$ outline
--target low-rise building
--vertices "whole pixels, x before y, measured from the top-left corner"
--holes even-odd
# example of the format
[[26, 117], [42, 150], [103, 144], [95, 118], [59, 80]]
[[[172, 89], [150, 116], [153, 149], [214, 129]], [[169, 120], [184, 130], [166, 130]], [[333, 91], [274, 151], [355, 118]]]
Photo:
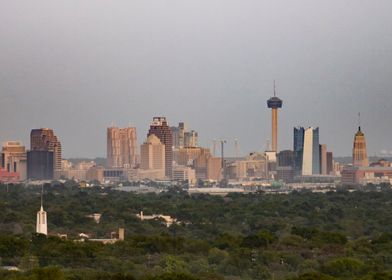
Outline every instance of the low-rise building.
[[392, 167], [376, 166], [362, 167], [358, 167], [351, 166], [343, 168], [342, 175], [341, 183], [345, 185], [365, 185], [370, 183], [374, 184], [387, 183], [391, 183], [392, 177]]

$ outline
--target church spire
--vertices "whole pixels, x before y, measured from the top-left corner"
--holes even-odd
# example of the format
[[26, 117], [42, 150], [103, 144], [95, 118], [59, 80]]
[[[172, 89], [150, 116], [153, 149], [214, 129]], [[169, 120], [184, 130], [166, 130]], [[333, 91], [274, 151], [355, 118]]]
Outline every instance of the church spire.
[[43, 209], [43, 186], [42, 184], [41, 191], [41, 202], [40, 209], [37, 213], [36, 227], [36, 231], [37, 233], [47, 235], [47, 214]]

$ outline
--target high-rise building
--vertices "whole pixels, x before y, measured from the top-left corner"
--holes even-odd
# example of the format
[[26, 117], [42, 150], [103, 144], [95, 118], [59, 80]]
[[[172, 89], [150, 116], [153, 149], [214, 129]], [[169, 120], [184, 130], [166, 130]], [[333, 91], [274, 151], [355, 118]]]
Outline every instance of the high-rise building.
[[295, 159], [295, 175], [301, 175], [302, 171], [303, 151], [304, 139], [304, 135], [305, 129], [302, 127], [295, 127], [294, 130], [294, 145], [293, 147]]
[[173, 150], [172, 152], [173, 142], [172, 131], [170, 127], [168, 125], [167, 121], [165, 117], [154, 117], [149, 129], [148, 136], [152, 135], [153, 134], [158, 137], [161, 142], [165, 147], [165, 175], [169, 178], [173, 177], [172, 176], [172, 172]]
[[136, 128], [134, 127], [121, 128], [115, 127], [108, 127], [107, 130], [107, 164], [109, 168], [131, 168], [137, 165], [137, 141]]
[[333, 175], [335, 173], [334, 170], [334, 166], [333, 153], [331, 152], [327, 152], [327, 174], [329, 175]]
[[41, 151], [27, 151], [27, 179], [44, 180], [50, 180], [54, 178], [53, 160], [54, 160], [53, 151]]
[[141, 168], [140, 173], [143, 178], [163, 180], [165, 177], [165, 145], [162, 144], [159, 138], [155, 135], [151, 134], [147, 139], [141, 146]]
[[278, 150], [278, 109], [282, 107], [283, 101], [277, 97], [276, 98], [275, 81], [274, 84], [274, 96], [270, 98], [267, 102], [267, 106], [272, 109], [272, 151], [277, 152]]
[[369, 163], [367, 155], [366, 142], [364, 133], [361, 131], [361, 127], [359, 126], [358, 130], [355, 135], [354, 139], [353, 150], [353, 165], [357, 167], [365, 167], [369, 166]]
[[172, 128], [171, 126], [173, 141], [173, 147], [176, 148], [181, 148], [185, 146], [184, 142], [185, 140], [185, 138], [186, 126], [184, 122], [180, 122], [178, 126], [178, 127], [173, 126]]
[[192, 130], [193, 131], [185, 132], [184, 137], [184, 146], [187, 147], [197, 147], [198, 145], [198, 133], [196, 131]]
[[320, 174], [323, 175], [329, 175], [327, 171], [327, 145], [323, 144], [320, 144], [319, 147], [320, 156], [319, 154], [320, 164]]
[[1, 167], [9, 172], [18, 173], [21, 181], [26, 180], [27, 176], [27, 159], [26, 150], [24, 146], [18, 141], [8, 141], [3, 144], [2, 151]]
[[[58, 138], [54, 133], [52, 129], [44, 128], [39, 129], [32, 129], [30, 136], [30, 151], [52, 152], [53, 158], [52, 162], [53, 164], [53, 168], [54, 172], [62, 170], [61, 169], [62, 153], [62, 149], [61, 144]], [[30, 162], [30, 164], [34, 164], [34, 162]], [[29, 165], [28, 168], [32, 168]], [[30, 157], [33, 158], [35, 157]]]
[[149, 136], [148, 136], [147, 140], [141, 146], [141, 168], [144, 169], [160, 169], [164, 170], [165, 168], [165, 145], [161, 143], [160, 139], [156, 136], [153, 134]]
[[320, 174], [320, 163], [319, 128], [314, 128], [310, 127], [306, 129], [302, 127], [295, 127], [294, 130], [294, 146], [296, 170], [297, 175], [313, 175]]
[[287, 183], [293, 182], [294, 178], [295, 157], [295, 155], [294, 151], [289, 150], [285, 150], [280, 152], [277, 154], [277, 178], [278, 180], [282, 180]]

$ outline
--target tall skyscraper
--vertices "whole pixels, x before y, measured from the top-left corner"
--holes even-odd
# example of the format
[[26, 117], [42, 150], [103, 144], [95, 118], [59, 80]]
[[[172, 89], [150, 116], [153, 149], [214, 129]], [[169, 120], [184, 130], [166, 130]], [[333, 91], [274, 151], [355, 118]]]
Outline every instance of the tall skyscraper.
[[359, 126], [358, 130], [355, 135], [354, 139], [353, 150], [353, 165], [357, 167], [365, 167], [369, 166], [369, 163], [367, 155], [366, 142], [364, 133], [361, 130], [361, 126]]
[[327, 168], [327, 146], [324, 144], [320, 144], [319, 147], [320, 156], [319, 154], [320, 164], [320, 174], [324, 175], [328, 175]]
[[137, 141], [136, 128], [134, 127], [123, 128], [113, 127], [109, 127], [107, 130], [107, 164], [109, 168], [130, 168], [136, 166], [137, 162]]
[[184, 146], [187, 147], [197, 147], [198, 145], [198, 133], [196, 131], [192, 130], [193, 131], [185, 132], [184, 137]]
[[319, 128], [314, 128], [310, 127], [306, 129], [302, 127], [295, 127], [294, 130], [294, 150], [296, 158], [295, 160], [297, 175], [311, 175], [320, 174], [320, 157], [319, 134]]
[[331, 152], [327, 152], [327, 174], [329, 175], [333, 175], [334, 173], [334, 166], [333, 153]]
[[295, 127], [294, 130], [294, 146], [293, 146], [295, 161], [294, 159], [295, 175], [301, 175], [302, 173], [303, 152], [304, 139], [304, 135], [305, 129], [302, 127]]
[[171, 126], [173, 141], [173, 147], [177, 148], [181, 148], [185, 146], [184, 142], [185, 140], [185, 138], [186, 126], [184, 122], [180, 122], [178, 126], [178, 127], [173, 126], [172, 128]]
[[[62, 153], [62, 149], [61, 144], [57, 137], [54, 133], [52, 129], [44, 128], [39, 129], [32, 129], [30, 136], [30, 150], [27, 154], [27, 166], [28, 178], [41, 179], [51, 179], [57, 171], [61, 171]], [[47, 177], [51, 175], [51, 178]], [[49, 168], [50, 170], [46, 170]], [[44, 176], [46, 177], [39, 177]]]
[[26, 180], [27, 176], [27, 159], [26, 150], [22, 143], [18, 141], [8, 141], [3, 144], [2, 150], [2, 154], [1, 167], [9, 172], [17, 172], [19, 175], [21, 181]]
[[158, 169], [165, 170], [165, 144], [164, 146], [156, 135], [152, 134], [147, 139], [141, 147], [141, 168], [146, 170], [149, 169]]
[[276, 96], [275, 81], [274, 84], [274, 96], [270, 98], [267, 102], [267, 106], [272, 109], [272, 151], [277, 152], [278, 150], [278, 109], [282, 107], [283, 101], [277, 97]]
[[153, 134], [158, 137], [161, 142], [161, 143], [165, 145], [165, 175], [169, 178], [173, 177], [172, 176], [172, 169], [173, 151], [172, 153], [173, 142], [172, 131], [170, 127], [169, 127], [165, 117], [154, 117], [149, 129], [148, 136], [152, 135]]
[[27, 179], [44, 180], [49, 180], [54, 178], [53, 160], [54, 158], [52, 151], [27, 151]]

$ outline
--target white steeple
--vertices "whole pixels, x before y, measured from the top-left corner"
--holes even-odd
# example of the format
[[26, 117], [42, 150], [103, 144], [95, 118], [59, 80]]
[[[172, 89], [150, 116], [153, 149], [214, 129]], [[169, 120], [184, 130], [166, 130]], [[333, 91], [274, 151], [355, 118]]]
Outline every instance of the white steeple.
[[38, 233], [42, 234], [47, 235], [47, 214], [43, 209], [43, 187], [42, 185], [41, 196], [41, 204], [40, 211], [37, 212], [36, 231]]

